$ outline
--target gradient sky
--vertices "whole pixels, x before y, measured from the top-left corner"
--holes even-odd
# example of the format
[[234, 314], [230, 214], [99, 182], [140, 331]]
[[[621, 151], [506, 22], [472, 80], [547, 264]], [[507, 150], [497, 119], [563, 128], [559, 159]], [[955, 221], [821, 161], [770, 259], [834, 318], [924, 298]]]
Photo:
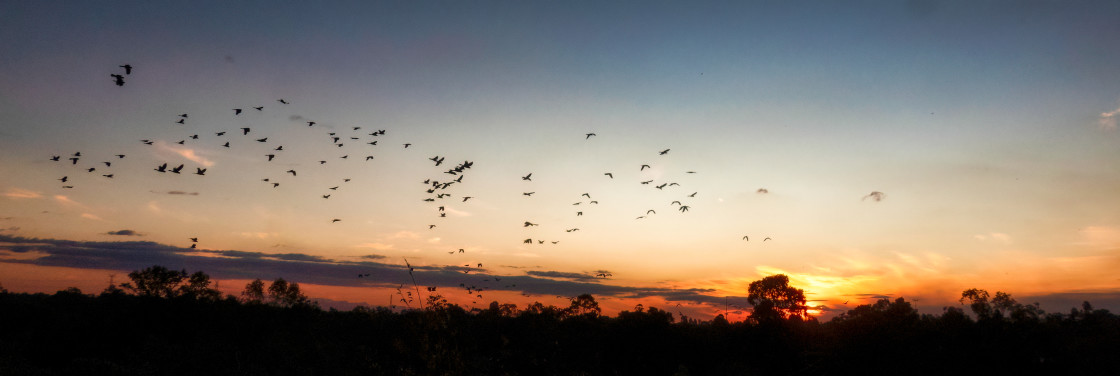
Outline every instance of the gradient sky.
[[[71, 285], [97, 292], [111, 275], [155, 264], [211, 272], [231, 294], [253, 278], [296, 280], [324, 302], [382, 304], [408, 279], [403, 259], [418, 267], [417, 284], [437, 286], [453, 301], [474, 307], [492, 301], [563, 303], [566, 296], [595, 292], [610, 309], [629, 309], [637, 301], [704, 318], [723, 308], [724, 296], [740, 302], [749, 282], [780, 272], [832, 313], [881, 296], [905, 296], [930, 313], [952, 304], [967, 287], [1005, 291], [1025, 302], [1042, 301], [1045, 309], [1064, 311], [1084, 297], [1105, 308], [1120, 309], [1120, 155], [1120, 3], [1109, 1], [1035, 2], [1028, 1], [714, 2], [337, 2], [327, 5], [279, 2], [0, 2], [0, 284], [12, 291], [53, 291]], [[424, 180], [453, 181], [445, 171], [467, 160], [475, 163], [442, 198], [429, 203]], [[487, 286], [484, 300], [467, 295], [457, 284]], [[111, 81], [127, 62], [134, 68], [120, 88]], [[185, 165], [182, 175], [152, 171], [161, 164]], [[196, 236], [199, 252], [186, 250]]]

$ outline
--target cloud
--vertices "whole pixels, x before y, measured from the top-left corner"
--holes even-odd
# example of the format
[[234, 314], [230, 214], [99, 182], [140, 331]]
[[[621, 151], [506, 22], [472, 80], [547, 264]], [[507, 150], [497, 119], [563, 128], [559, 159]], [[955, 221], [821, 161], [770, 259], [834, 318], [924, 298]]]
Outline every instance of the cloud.
[[162, 150], [169, 151], [191, 161], [202, 165], [205, 167], [211, 167], [216, 163], [198, 154], [195, 150], [190, 148], [171, 145], [161, 141], [155, 144]]
[[1098, 125], [1101, 130], [1112, 131], [1117, 129], [1117, 116], [1120, 115], [1120, 106], [1116, 109], [1111, 111], [1105, 112], [1100, 114], [1098, 121]]
[[[185, 195], [198, 196], [199, 194], [198, 192], [194, 192], [174, 191], [170, 191], [166, 192], [166, 194], [171, 195]], [[153, 190], [153, 193], [161, 193], [159, 192], [154, 192]]]
[[35, 199], [43, 197], [40, 193], [32, 191], [16, 188], [12, 188], [3, 194], [6, 197], [18, 199]]
[[560, 272], [556, 271], [528, 271], [527, 275], [549, 278], [566, 279], [570, 280], [587, 281], [595, 280], [595, 276], [589, 274], [583, 273]]
[[370, 248], [380, 250], [390, 250], [396, 247], [392, 244], [387, 244], [374, 242], [372, 243], [364, 243], [356, 245], [355, 247], [360, 248]]
[[[280, 277], [301, 283], [331, 286], [365, 287], [410, 284], [414, 275], [418, 284], [425, 286], [455, 287], [462, 283], [474, 284], [492, 291], [510, 291], [534, 295], [574, 297], [586, 293], [599, 297], [630, 298], [661, 297], [667, 300], [722, 305], [726, 301], [736, 304], [745, 304], [745, 296], [712, 296], [713, 289], [616, 286], [599, 283], [588, 274], [551, 271], [533, 271], [531, 275], [497, 275], [482, 269], [443, 265], [413, 265], [412, 277], [404, 265], [379, 262], [383, 259], [366, 258], [360, 261], [343, 261], [299, 253], [274, 254], [231, 250], [202, 250], [176, 247], [147, 241], [88, 242], [50, 239], [33, 239], [0, 234], [0, 254], [7, 254], [0, 262], [63, 267], [131, 271], [158, 264], [175, 270], [182, 269], [203, 271], [216, 279], [272, 279]], [[502, 280], [487, 286], [483, 280]], [[355, 275], [369, 273], [369, 277], [358, 279]]]
[[80, 206], [78, 207], [84, 206], [79, 203], [70, 199], [68, 196], [62, 195], [54, 195], [53, 197], [55, 201], [65, 206]]
[[108, 235], [129, 236], [142, 236], [144, 235], [133, 230], [125, 229], [121, 229], [123, 230], [111, 231], [110, 231], [104, 234]]
[[367, 255], [363, 255], [359, 257], [363, 259], [373, 260], [377, 260], [386, 259], [387, 257], [388, 256], [374, 254], [371, 254]]
[[981, 241], [990, 241], [997, 242], [1003, 244], [1011, 244], [1012, 240], [1011, 236], [1007, 234], [995, 232], [990, 233], [974, 235], [974, 239], [975, 238]]
[[82, 216], [80, 217], [92, 220], [96, 220], [100, 221], [103, 220], [103, 219], [93, 214], [89, 213], [84, 213], [80, 215]]

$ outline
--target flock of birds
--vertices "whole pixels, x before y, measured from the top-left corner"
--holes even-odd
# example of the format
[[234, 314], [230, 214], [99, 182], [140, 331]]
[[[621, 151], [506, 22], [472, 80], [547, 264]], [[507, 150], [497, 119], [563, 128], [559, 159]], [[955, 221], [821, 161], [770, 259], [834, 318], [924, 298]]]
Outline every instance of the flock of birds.
[[[422, 181], [426, 204], [432, 205], [435, 218], [447, 218], [447, 205], [441, 202], [452, 200], [457, 203], [466, 203], [474, 197], [455, 192], [456, 188], [461, 187], [467, 174], [474, 165], [474, 161], [447, 162], [447, 156], [436, 155], [426, 158], [436, 168], [432, 174], [437, 174]], [[266, 164], [284, 158], [285, 146], [271, 143], [268, 135], [258, 135], [250, 125], [215, 132], [205, 139], [219, 139], [212, 145], [230, 149], [241, 143], [261, 145], [252, 150], [266, 149], [258, 158]], [[346, 160], [351, 158], [349, 145], [369, 145], [353, 159], [375, 161], [375, 156], [372, 152], [387, 133], [383, 128], [367, 133], [359, 126], [352, 126], [346, 134], [336, 131], [325, 132], [326, 138], [340, 153], [334, 158]], [[126, 158], [126, 154], [115, 154], [88, 162], [88, 156], [75, 152], [66, 159], [71, 167], [88, 174], [98, 172], [104, 179], [113, 179], [119, 172], [113, 172], [113, 162]], [[157, 161], [152, 170], [160, 174], [181, 174], [185, 172], [205, 177], [209, 167]], [[667, 208], [686, 214], [692, 207], [687, 201], [697, 196], [698, 191], [667, 199]], [[571, 205], [577, 207], [573, 214], [577, 218], [585, 215], [583, 208], [600, 204], [589, 192], [585, 192]], [[471, 298], [483, 299], [482, 292], [492, 288], [489, 284], [481, 285], [469, 281], [458, 284]], [[675, 181], [637, 180], [640, 185], [661, 191], [682, 185]], [[320, 195], [324, 199], [331, 199], [351, 178], [347, 177], [329, 185]], [[201, 140], [203, 135], [186, 131], [179, 140], [170, 139], [169, 144], [183, 145]], [[265, 111], [265, 105], [230, 108], [232, 117], [244, 116], [247, 111], [261, 113]], [[402, 285], [396, 292], [396, 302], [411, 304], [415, 296]], [[132, 73], [132, 65], [119, 65], [124, 74], [111, 74], [116, 85], [123, 86], [125, 77]], [[185, 130], [191, 118], [187, 112], [175, 115], [171, 124]], [[454, 267], [466, 275], [477, 270], [485, 270], [482, 263], [476, 262]], [[558, 244], [559, 240], [528, 237], [520, 243], [533, 245]], [[69, 173], [59, 178], [63, 189], [75, 189], [74, 177]], [[273, 176], [260, 178], [261, 182], [278, 189], [285, 180]], [[862, 198], [878, 202], [886, 198], [883, 192], [874, 191]], [[636, 214], [634, 220], [641, 220], [657, 214], [657, 207]], [[601, 270], [588, 276], [605, 279], [614, 276], [608, 271]], [[294, 167], [280, 173], [291, 179], [301, 176]], [[657, 158], [668, 158], [671, 148], [654, 151]], [[520, 176], [521, 181], [532, 184], [534, 172], [528, 172]], [[641, 173], [654, 167], [647, 162], [634, 167]], [[314, 166], [328, 164], [330, 159], [319, 159], [306, 164]], [[197, 248], [199, 240], [197, 236], [190, 236], [190, 248]], [[63, 163], [62, 154], [49, 156], [50, 161]], [[603, 179], [616, 179], [613, 171], [602, 172]], [[466, 253], [464, 247], [447, 252], [453, 256]], [[531, 200], [536, 190], [525, 190], [521, 195]], [[153, 139], [141, 139], [140, 143], [150, 146], [159, 141]], [[320, 123], [302, 118], [307, 127], [314, 127]], [[586, 142], [592, 142], [595, 132], [584, 133]], [[523, 222], [523, 227], [535, 227], [540, 225], [528, 220]], [[275, 101], [280, 106], [291, 105], [288, 101], [282, 98]], [[768, 188], [758, 188], [756, 194], [769, 194]], [[402, 143], [398, 147], [408, 150], [414, 143]], [[565, 233], [580, 231], [579, 227], [567, 227]], [[427, 225], [427, 230], [435, 230], [439, 225], [432, 223]], [[329, 223], [342, 222], [343, 218], [330, 218]], [[415, 269], [405, 260], [410, 276]], [[357, 278], [368, 278], [370, 273], [358, 273]], [[742, 235], [741, 241], [750, 241], [750, 235]], [[428, 292], [434, 292], [437, 286], [427, 286]], [[503, 287], [510, 290], [517, 286], [510, 284]], [[762, 242], [771, 241], [771, 237], [764, 237]], [[501, 278], [495, 277], [493, 282], [499, 282]], [[479, 282], [492, 282], [488, 278]], [[687, 175], [696, 171], [685, 171]]]

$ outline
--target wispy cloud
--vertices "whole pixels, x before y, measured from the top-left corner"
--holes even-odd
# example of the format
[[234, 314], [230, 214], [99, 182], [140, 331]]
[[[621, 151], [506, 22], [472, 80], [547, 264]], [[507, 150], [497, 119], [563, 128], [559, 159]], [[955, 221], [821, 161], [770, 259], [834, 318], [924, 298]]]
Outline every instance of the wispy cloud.
[[17, 188], [12, 188], [3, 194], [6, 197], [18, 199], [35, 199], [43, 197], [40, 193], [28, 190], [21, 189]]
[[1120, 113], [1120, 106], [1116, 109], [1111, 111], [1101, 113], [1098, 120], [1098, 125], [1101, 130], [1113, 131], [1117, 129], [1117, 118]]
[[202, 156], [195, 150], [187, 147], [173, 145], [160, 141], [155, 144], [162, 150], [171, 152], [191, 161], [202, 165], [205, 167], [210, 167], [214, 165], [214, 162]]
[[105, 233], [106, 235], [129, 236], [142, 236], [144, 235], [140, 233], [133, 230], [125, 229], [121, 229], [123, 230], [111, 231]]
[[84, 213], [80, 215], [82, 216], [80, 217], [92, 220], [102, 221], [103, 219], [96, 215], [91, 213]]
[[980, 234], [974, 235], [974, 238], [981, 241], [990, 241], [999, 243], [1004, 244], [1008, 244], [1012, 243], [1012, 238], [1010, 235], [1003, 233], [993, 232], [986, 234]]
[[53, 197], [55, 201], [64, 206], [70, 206], [83, 207], [85, 206], [71, 199], [67, 196], [63, 195], [54, 195]]
[[[0, 257], [0, 262], [37, 265], [129, 271], [142, 269], [152, 265], [160, 265], [175, 269], [201, 270], [218, 279], [268, 279], [280, 277], [302, 283], [332, 286], [364, 287], [393, 285], [411, 282], [409, 270], [405, 266], [381, 261], [376, 254], [358, 261], [344, 261], [297, 253], [276, 254], [229, 250], [201, 250], [175, 247], [148, 241], [110, 242], [85, 242], [49, 239], [30, 239], [0, 234], [0, 254], [7, 254], [12, 257]], [[492, 291], [508, 291], [534, 295], [572, 297], [586, 293], [601, 297], [628, 298], [660, 297], [666, 300], [716, 305], [725, 303], [725, 296], [711, 296], [716, 290], [699, 288], [643, 287], [609, 285], [600, 283], [587, 273], [572, 273], [556, 271], [534, 271], [529, 275], [500, 275], [481, 269], [442, 265], [414, 265], [414, 276], [420, 285], [450, 287], [465, 283], [476, 284], [483, 280], [502, 281], [489, 285], [478, 285]], [[744, 296], [730, 296], [731, 301], [746, 301]], [[369, 277], [355, 278], [358, 274], [369, 274]]]

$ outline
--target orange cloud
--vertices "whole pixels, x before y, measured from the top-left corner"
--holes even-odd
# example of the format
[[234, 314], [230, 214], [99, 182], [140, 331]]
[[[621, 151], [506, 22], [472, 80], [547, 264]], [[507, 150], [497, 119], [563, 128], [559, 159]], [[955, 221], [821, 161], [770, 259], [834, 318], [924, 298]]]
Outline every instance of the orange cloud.
[[9, 191], [3, 194], [6, 197], [20, 199], [28, 199], [41, 198], [42, 196], [40, 193], [32, 191], [16, 188], [10, 188]]

